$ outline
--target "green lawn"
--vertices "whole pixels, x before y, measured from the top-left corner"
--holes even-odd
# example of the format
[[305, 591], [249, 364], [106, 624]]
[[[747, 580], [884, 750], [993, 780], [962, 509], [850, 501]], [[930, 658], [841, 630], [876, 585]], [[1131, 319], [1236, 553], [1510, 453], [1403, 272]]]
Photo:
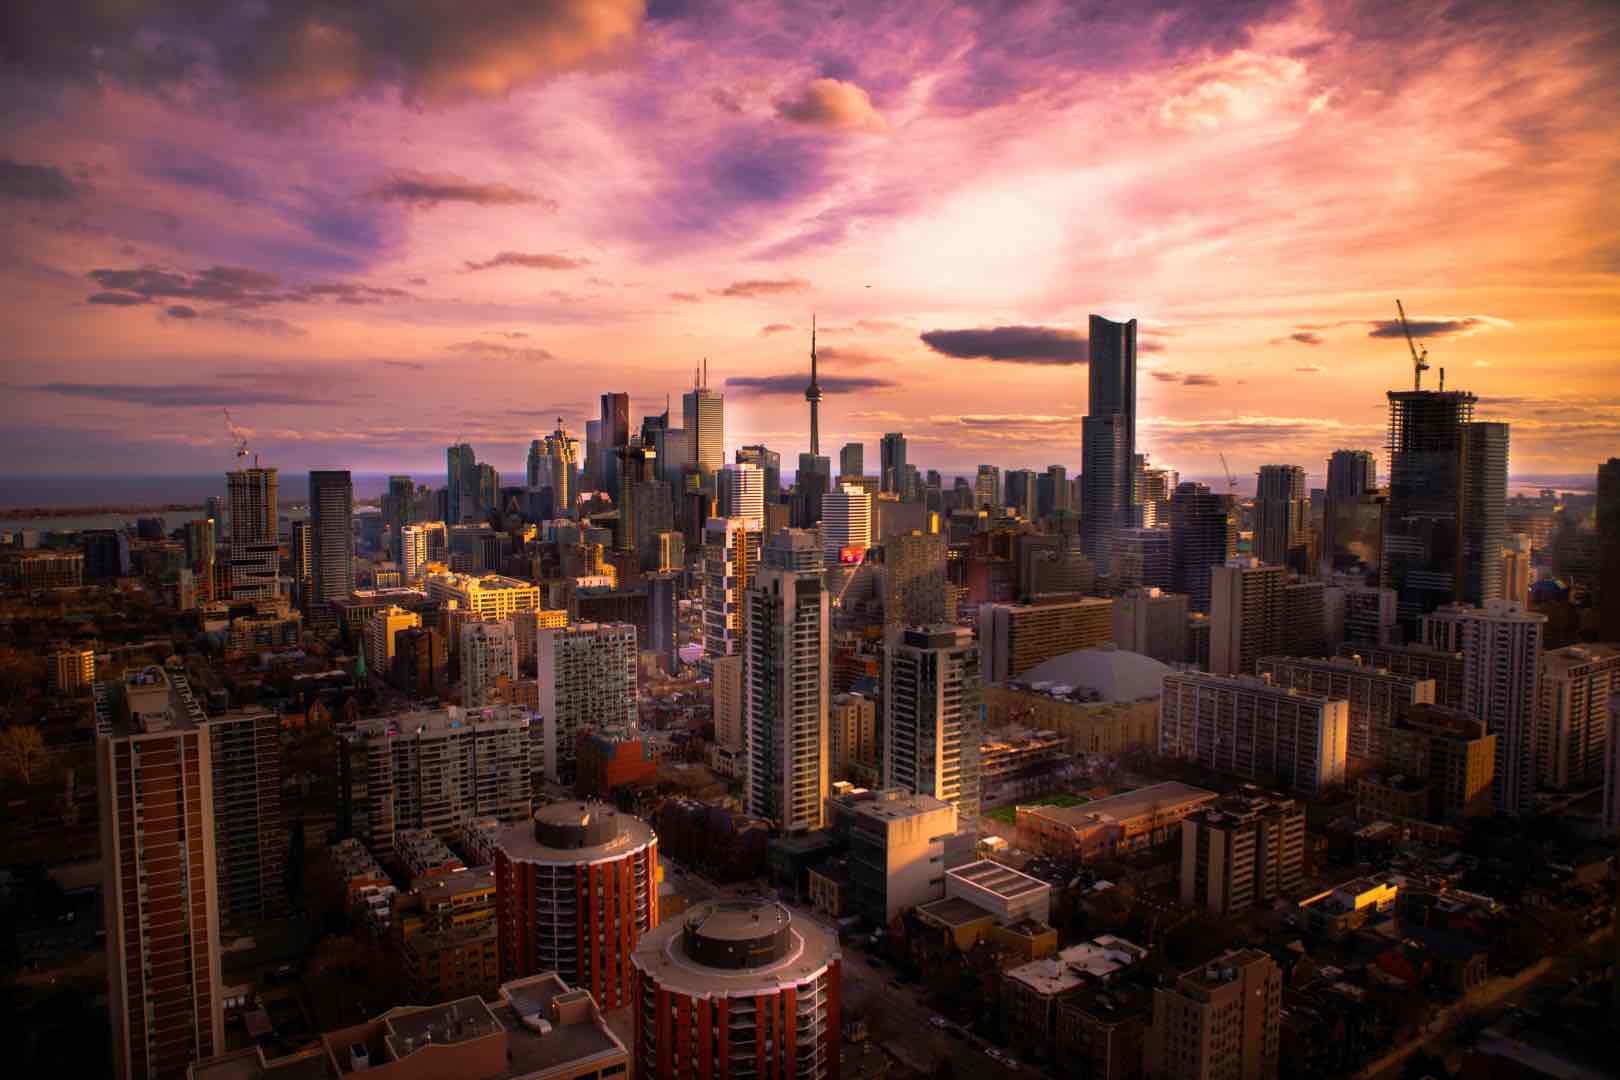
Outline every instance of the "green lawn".
[[1090, 800], [1085, 796], [1071, 793], [1061, 792], [1029, 799], [1024, 799], [990, 811], [986, 816], [996, 821], [1011, 825], [1015, 823], [1016, 813], [1016, 805], [1048, 805], [1062, 807], [1078, 806]]

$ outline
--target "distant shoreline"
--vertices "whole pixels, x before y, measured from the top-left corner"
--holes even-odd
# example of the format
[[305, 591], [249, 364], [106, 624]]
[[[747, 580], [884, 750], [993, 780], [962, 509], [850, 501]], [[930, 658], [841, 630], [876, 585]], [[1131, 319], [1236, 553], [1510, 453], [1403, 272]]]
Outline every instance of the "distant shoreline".
[[47, 519], [51, 518], [149, 514], [150, 515], [205, 510], [205, 504], [195, 503], [171, 503], [164, 504], [8, 507], [0, 508], [0, 521]]

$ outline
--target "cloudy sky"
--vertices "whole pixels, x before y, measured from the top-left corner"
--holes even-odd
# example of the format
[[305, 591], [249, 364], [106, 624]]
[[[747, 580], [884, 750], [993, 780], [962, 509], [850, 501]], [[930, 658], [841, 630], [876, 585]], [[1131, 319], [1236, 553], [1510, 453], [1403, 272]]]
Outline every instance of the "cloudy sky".
[[1380, 446], [1387, 388], [1410, 385], [1410, 360], [1393, 319], [1398, 296], [1449, 385], [1479, 393], [1482, 416], [1512, 421], [1516, 477], [1585, 475], [1620, 448], [1620, 10], [1609, 3], [932, 3], [489, 2], [288, 0], [272, 4], [21, 0], [0, 17], [0, 331], [5, 338], [0, 444], [8, 472], [211, 473], [232, 461], [221, 409], [228, 405], [266, 461], [291, 468], [442, 471], [444, 444], [463, 437], [504, 472], [558, 416], [579, 434], [601, 391], [628, 390], [635, 421], [682, 391], [705, 356], [726, 397], [727, 447], [764, 440], [791, 461], [808, 441], [803, 391], [812, 311], [821, 323], [824, 449], [902, 429], [925, 468], [1078, 466], [1087, 314], [1141, 320], [1140, 438], [1154, 459], [1195, 476], [1295, 461], [1316, 475], [1332, 448]]

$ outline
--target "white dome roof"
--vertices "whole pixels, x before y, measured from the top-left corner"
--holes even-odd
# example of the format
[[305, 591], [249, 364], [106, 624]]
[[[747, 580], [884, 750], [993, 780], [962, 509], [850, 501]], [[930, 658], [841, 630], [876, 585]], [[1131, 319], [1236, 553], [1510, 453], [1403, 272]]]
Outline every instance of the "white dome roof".
[[1025, 672], [1016, 680], [1026, 684], [1046, 683], [1052, 690], [1060, 686], [1093, 691], [1101, 702], [1113, 703], [1132, 702], [1159, 697], [1161, 693], [1163, 677], [1174, 670], [1167, 665], [1143, 654], [1106, 646], [1073, 651], [1053, 658]]

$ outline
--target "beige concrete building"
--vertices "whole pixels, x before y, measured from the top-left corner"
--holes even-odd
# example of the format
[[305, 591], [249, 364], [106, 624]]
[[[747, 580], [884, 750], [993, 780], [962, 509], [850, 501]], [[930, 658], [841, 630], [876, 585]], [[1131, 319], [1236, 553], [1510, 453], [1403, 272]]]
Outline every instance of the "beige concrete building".
[[1167, 665], [1187, 661], [1187, 646], [1188, 598], [1184, 595], [1165, 591], [1152, 587], [1131, 589], [1114, 600], [1112, 620], [1114, 642], [1119, 649], [1144, 654]]
[[1380, 761], [1386, 758], [1388, 730], [1415, 705], [1434, 703], [1436, 690], [1434, 680], [1380, 670], [1355, 658], [1309, 658], [1274, 655], [1260, 658], [1255, 672], [1280, 686], [1299, 689], [1322, 697], [1346, 700], [1349, 704], [1349, 730], [1346, 755], [1355, 759]]
[[432, 573], [425, 578], [428, 598], [443, 602], [454, 601], [460, 610], [469, 611], [482, 620], [504, 620], [516, 612], [540, 610], [539, 586], [498, 574]]
[[1305, 809], [1292, 799], [1246, 787], [1241, 793], [1224, 797], [1181, 822], [1180, 896], [1183, 907], [1198, 908], [1217, 918], [1237, 915], [1253, 907], [1290, 894], [1304, 878]]
[[712, 658], [712, 689], [716, 740], [720, 745], [740, 751], [746, 743], [743, 722], [742, 677], [743, 657], [739, 654]]
[[1282, 565], [1268, 565], [1246, 557], [1233, 559], [1211, 569], [1210, 652], [1210, 672], [1218, 674], [1253, 675], [1260, 657], [1279, 652], [1282, 639], [1282, 594], [1286, 573]]
[[1078, 600], [1044, 604], [982, 604], [979, 611], [980, 670], [984, 684], [1000, 683], [1021, 675], [1045, 661], [1072, 651], [1100, 646], [1112, 641], [1112, 599], [1086, 596]]
[[895, 789], [876, 791], [855, 789], [836, 794], [828, 800], [832, 828], [849, 840], [850, 905], [878, 926], [889, 926], [902, 912], [944, 896], [946, 841], [958, 831], [958, 817], [955, 808], [939, 799]]
[[1281, 783], [1301, 791], [1314, 792], [1346, 781], [1350, 703], [1282, 687], [1255, 676], [1227, 676], [1179, 671], [1165, 677], [1160, 716], [1160, 751], [1250, 780]]
[[1600, 784], [1608, 738], [1608, 704], [1612, 695], [1620, 692], [1620, 646], [1612, 644], [1578, 644], [1546, 652], [1542, 656], [1540, 699], [1537, 721], [1538, 786], [1560, 790]]
[[1223, 954], [1205, 965], [1182, 974], [1172, 987], [1160, 987], [1154, 990], [1153, 1020], [1147, 1043], [1146, 1075], [1165, 1080], [1272, 1080], [1276, 1077], [1280, 1037], [1282, 977], [1276, 962], [1256, 949], [1240, 949]]
[[1389, 760], [1391, 769], [1425, 782], [1428, 787], [1427, 821], [1454, 824], [1470, 817], [1489, 816], [1493, 811], [1492, 787], [1496, 760], [1496, 736], [1486, 732], [1484, 724], [1457, 710], [1431, 705], [1413, 707], [1404, 719], [1389, 732]]
[[462, 703], [469, 709], [486, 707], [505, 699], [511, 684], [517, 677], [516, 638], [511, 623], [478, 621], [465, 624], [460, 628], [460, 668], [462, 688]]
[[880, 765], [880, 749], [877, 742], [876, 703], [866, 696], [856, 693], [834, 694], [829, 707], [829, 737], [830, 757], [829, 774], [832, 781], [849, 779], [848, 772], [851, 764], [873, 766]]
[[224, 1050], [214, 778], [211, 732], [200, 707], [165, 669], [154, 666], [129, 672], [119, 687], [119, 718], [96, 742], [98, 801], [106, 912], [109, 1008], [114, 1076], [122, 1080], [144, 1080], [175, 1075], [198, 1057], [210, 1057]]
[[365, 642], [367, 668], [381, 679], [392, 669], [395, 652], [395, 634], [399, 631], [421, 626], [421, 618], [417, 612], [409, 611], [395, 605], [391, 605], [372, 616], [366, 627]]

